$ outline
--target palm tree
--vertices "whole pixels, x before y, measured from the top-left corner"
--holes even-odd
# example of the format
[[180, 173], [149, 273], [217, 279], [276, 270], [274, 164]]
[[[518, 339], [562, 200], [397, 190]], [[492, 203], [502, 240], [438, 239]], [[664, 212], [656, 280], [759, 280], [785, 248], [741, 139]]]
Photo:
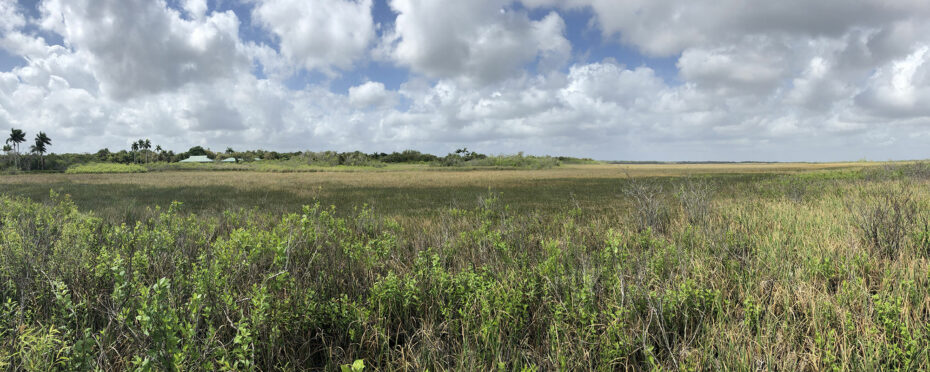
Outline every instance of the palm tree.
[[164, 150], [162, 148], [160, 145], [156, 145], [156, 147], [155, 149], [158, 155], [156, 159], [156, 161], [160, 161]]
[[151, 150], [150, 152], [151, 146], [151, 142], [149, 139], [145, 139], [143, 143], [142, 142], [143, 147], [146, 151], [145, 155], [146, 161], [147, 164], [150, 160], [150, 156]]
[[133, 161], [134, 163], [138, 161], [136, 161], [137, 153], [140, 147], [139, 144], [138, 140], [137, 142], [132, 143], [131, 147], [133, 156]]
[[9, 144], [5, 144], [2, 149], [9, 157], [12, 157], [13, 148]]
[[44, 154], [47, 150], [47, 146], [51, 145], [51, 140], [45, 133], [40, 131], [35, 140], [35, 145], [31, 146], [30, 150], [40, 156], [42, 167], [44, 170]]
[[6, 144], [10, 145], [11, 143], [14, 153], [17, 155], [15, 156], [17, 167], [19, 163], [19, 144], [26, 141], [26, 133], [19, 129], [11, 129], [10, 137], [6, 140]]

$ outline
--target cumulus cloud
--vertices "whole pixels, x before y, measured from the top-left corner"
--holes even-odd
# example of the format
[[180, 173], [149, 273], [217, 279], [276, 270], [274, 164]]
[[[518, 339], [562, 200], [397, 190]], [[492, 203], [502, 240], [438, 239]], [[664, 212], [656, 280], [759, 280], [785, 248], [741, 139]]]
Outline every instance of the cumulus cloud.
[[23, 13], [22, 10], [14, 0], [0, 0], [0, 49], [6, 50], [14, 55], [25, 56], [31, 57], [44, 54], [47, 50], [44, 40], [27, 34], [20, 30], [26, 25], [26, 18]]
[[363, 84], [349, 88], [348, 94], [349, 102], [358, 107], [383, 106], [392, 104], [394, 98], [392, 93], [387, 91], [382, 83], [370, 81]]
[[371, 12], [372, 0], [260, 0], [252, 12], [253, 21], [272, 32], [279, 41], [281, 53], [292, 62], [309, 70], [317, 70], [332, 74], [333, 68], [349, 69], [357, 59], [362, 58], [375, 35]]
[[664, 82], [656, 76], [653, 70], [646, 67], [642, 67], [630, 70], [614, 64], [595, 63], [586, 65], [577, 65], [572, 67], [568, 75], [569, 82], [562, 92], [568, 95], [580, 95], [590, 100], [613, 103], [626, 107], [637, 105], [648, 105], [650, 100], [661, 90], [665, 88]]
[[418, 73], [434, 78], [457, 78], [476, 84], [485, 84], [511, 77], [527, 64], [541, 57], [545, 60], [544, 66], [557, 69], [567, 59], [571, 49], [570, 44], [563, 36], [564, 22], [557, 13], [551, 13], [539, 21], [532, 21], [525, 12], [510, 8], [507, 0], [486, 0], [443, 2], [424, 0], [390, 0], [390, 6], [398, 14], [393, 31], [384, 36], [380, 49], [381, 57], [390, 59]]
[[920, 47], [909, 55], [884, 66], [871, 76], [867, 88], [856, 97], [857, 101], [869, 112], [882, 117], [917, 117], [930, 116], [930, 47], [925, 45]]
[[595, 14], [597, 25], [605, 36], [618, 38], [624, 42], [638, 47], [648, 54], [662, 56], [675, 55], [687, 48], [722, 42], [727, 43], [746, 35], [771, 34], [789, 34], [810, 37], [838, 37], [855, 28], [880, 27], [897, 20], [930, 15], [930, 3], [917, 0], [867, 0], [850, 2], [843, 0], [826, 0], [814, 2], [803, 0], [768, 1], [712, 0], [683, 1], [675, 0], [636, 0], [619, 2], [612, 0], [522, 0], [531, 7], [591, 8]]
[[715, 89], [727, 89], [765, 94], [777, 87], [788, 73], [787, 69], [791, 67], [789, 59], [789, 45], [764, 37], [755, 37], [740, 43], [711, 48], [689, 48], [683, 52], [677, 64], [681, 78]]
[[[41, 129], [56, 138], [54, 151], [93, 151], [97, 148], [125, 146], [131, 139], [145, 137], [178, 151], [193, 145], [212, 147], [389, 151], [410, 148], [441, 154], [465, 145], [478, 151], [565, 154], [617, 159], [827, 160], [918, 157], [930, 132], [930, 5], [918, 0], [803, 3], [799, 0], [766, 3], [691, 1], [522, 0], [519, 4], [505, 0], [457, 1], [389, 0], [391, 14], [375, 20], [371, 0], [302, 1], [256, 0], [233, 4], [234, 10], [204, 0], [40, 0], [37, 13], [12, 0], [0, 0], [0, 49], [20, 59], [0, 70], [0, 129], [12, 126], [34, 133]], [[647, 56], [667, 56], [671, 71], [644, 63], [625, 65], [608, 58], [596, 60], [583, 53], [593, 48], [617, 49], [621, 45]], [[582, 34], [590, 27], [605, 36], [605, 45], [573, 45], [566, 36]], [[581, 21], [563, 15], [578, 8], [590, 9], [591, 19]], [[382, 70], [399, 71], [399, 76], [388, 75]]]
[[23, 27], [25, 24], [25, 18], [19, 9], [17, 2], [12, 0], [0, 0], [0, 30], [7, 31]]
[[234, 75], [248, 66], [248, 60], [238, 47], [238, 17], [231, 11], [217, 13], [195, 20], [184, 20], [177, 11], [167, 8], [163, 0], [46, 0], [41, 3], [42, 27], [60, 34], [64, 39], [65, 45], [85, 54], [104, 91], [114, 98], [123, 98], [175, 89], [192, 82], [203, 82]]
[[208, 8], [207, 0], [182, 0], [182, 6], [189, 16], [193, 18], [199, 18], [203, 17], [206, 12]]

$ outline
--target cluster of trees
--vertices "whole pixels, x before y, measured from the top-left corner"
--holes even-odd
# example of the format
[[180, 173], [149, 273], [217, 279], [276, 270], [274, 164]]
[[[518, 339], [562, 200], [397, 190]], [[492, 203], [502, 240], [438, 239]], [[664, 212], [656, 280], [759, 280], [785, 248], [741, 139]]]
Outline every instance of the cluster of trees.
[[283, 152], [260, 150], [237, 151], [229, 147], [222, 153], [216, 153], [198, 146], [197, 146], [190, 149], [186, 154], [193, 155], [205, 155], [212, 159], [223, 159], [232, 157], [246, 161], [251, 161], [255, 159], [268, 160], [288, 160], [300, 156], [302, 152]]
[[443, 157], [438, 156], [413, 150], [405, 150], [401, 152], [383, 153], [385, 152], [366, 154], [358, 151], [350, 152], [342, 152], [328, 151], [316, 152], [308, 151], [299, 155], [301, 159], [312, 165], [334, 166], [338, 165], [353, 166], [381, 166], [385, 163], [427, 163], [442, 166], [448, 166], [463, 165], [468, 161], [487, 158], [486, 155], [470, 151], [465, 147]]
[[159, 145], [155, 145], [148, 139], [140, 139], [132, 144], [130, 149], [113, 152], [106, 148], [98, 151], [95, 155], [96, 161], [128, 164], [135, 163], [140, 164], [158, 162], [177, 162], [192, 156], [206, 156], [211, 159], [223, 159], [232, 157], [247, 161], [255, 159], [272, 160], [286, 160], [302, 154], [302, 152], [284, 153], [262, 150], [238, 151], [228, 147], [224, 152], [215, 152], [200, 146], [195, 146], [184, 152], [176, 153], [171, 150], [167, 150]]
[[143, 162], [148, 163], [152, 161], [155, 153], [160, 154], [164, 152], [160, 145], [156, 145], [155, 152], [151, 151], [152, 147], [152, 142], [148, 139], [139, 139], [138, 141], [134, 142], [131, 146], [132, 153], [138, 156], [134, 156], [137, 162]]
[[[13, 160], [13, 166], [17, 169], [24, 169], [28, 170], [32, 166], [31, 162], [24, 163], [20, 149], [20, 145], [26, 141], [27, 136], [26, 132], [20, 129], [12, 128], [10, 133], [3, 147], [3, 151], [7, 153]], [[50, 138], [45, 133], [40, 131], [36, 136], [34, 140], [34, 144], [29, 147], [29, 152], [35, 156], [36, 164], [44, 169], [45, 163], [45, 154], [52, 142]]]
[[131, 144], [130, 149], [116, 152], [112, 152], [107, 148], [101, 149], [94, 154], [97, 161], [127, 164], [137, 164], [157, 162], [169, 162], [179, 160], [173, 151], [166, 151], [159, 145], [155, 145], [153, 151], [153, 146], [150, 139], [139, 139]]
[[439, 160], [439, 165], [444, 166], [459, 166], [463, 165], [467, 162], [475, 160], [486, 159], [488, 155], [481, 154], [473, 151], [469, 151], [466, 146], [465, 148], [458, 149], [453, 153], [448, 154]]
[[192, 156], [206, 156], [211, 159], [219, 160], [229, 158], [235, 158], [239, 161], [268, 160], [292, 160], [315, 165], [334, 166], [338, 165], [353, 166], [382, 166], [387, 163], [424, 163], [436, 166], [483, 166], [543, 168], [564, 163], [584, 163], [592, 160], [563, 157], [558, 158], [526, 156], [522, 154], [505, 156], [490, 156], [461, 148], [442, 157], [413, 150], [389, 153], [379, 152], [368, 154], [359, 151], [349, 152], [324, 151], [320, 152], [281, 152], [261, 150], [237, 151], [229, 147], [223, 152], [214, 152], [199, 146], [194, 146], [185, 152], [177, 153], [165, 149], [160, 145], [154, 145], [150, 139], [140, 139], [132, 143], [129, 149], [111, 152], [107, 147], [92, 154], [46, 154], [52, 140], [43, 132], [39, 132], [29, 150], [30, 157], [24, 157], [20, 151], [20, 145], [26, 141], [27, 135], [23, 130], [13, 128], [10, 133], [3, 148], [7, 155], [0, 163], [0, 170], [5, 163], [8, 168], [22, 170], [43, 169], [66, 170], [70, 165], [92, 162], [132, 164], [146, 164], [156, 162], [177, 162]]
[[340, 165], [351, 166], [382, 166], [381, 162], [369, 155], [358, 151], [350, 152], [344, 152], [326, 151], [318, 152], [306, 151], [299, 156], [302, 160], [311, 165], [334, 166]]
[[405, 150], [401, 152], [394, 152], [390, 154], [382, 153], [375, 153], [368, 155], [373, 159], [386, 163], [427, 163], [437, 161], [441, 158], [431, 154], [422, 153], [414, 150]]

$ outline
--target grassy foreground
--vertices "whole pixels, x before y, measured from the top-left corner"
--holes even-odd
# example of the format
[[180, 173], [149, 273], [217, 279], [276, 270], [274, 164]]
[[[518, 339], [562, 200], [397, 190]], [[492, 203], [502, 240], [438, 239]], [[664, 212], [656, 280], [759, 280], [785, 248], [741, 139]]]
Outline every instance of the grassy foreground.
[[[363, 174], [341, 174], [318, 180], [324, 191], [300, 192], [310, 177], [282, 175], [241, 178], [226, 191], [247, 194], [281, 181], [282, 194], [263, 203], [220, 211], [183, 204], [162, 204], [161, 193], [146, 194], [156, 183], [184, 185], [179, 179], [158, 182], [147, 173], [116, 183], [113, 175], [41, 175], [62, 188], [96, 187], [98, 193], [129, 185], [147, 198], [136, 206], [164, 205], [136, 215], [131, 223], [88, 197], [80, 208], [66, 197], [45, 195], [36, 202], [16, 196], [0, 196], [0, 369], [125, 369], [214, 370], [335, 369], [362, 359], [367, 370], [640, 370], [653, 368], [699, 370], [926, 370], [930, 365], [930, 168], [919, 165], [785, 174], [720, 174], [680, 178], [625, 178], [606, 176], [610, 168], [582, 172], [417, 173], [419, 180], [389, 172], [369, 181]], [[8, 194], [29, 195], [44, 186], [25, 177], [3, 180]], [[440, 193], [422, 197], [419, 208], [391, 196], [399, 190]], [[210, 189], [227, 178], [190, 180]], [[469, 196], [452, 204], [443, 198], [459, 193]], [[377, 209], [361, 205], [371, 199]]]

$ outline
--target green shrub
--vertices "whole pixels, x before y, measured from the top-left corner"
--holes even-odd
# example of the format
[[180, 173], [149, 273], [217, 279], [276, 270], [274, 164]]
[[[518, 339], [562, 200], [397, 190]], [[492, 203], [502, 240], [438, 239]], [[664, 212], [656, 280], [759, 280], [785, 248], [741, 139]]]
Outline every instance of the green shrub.
[[147, 171], [147, 168], [141, 165], [135, 164], [103, 163], [90, 163], [86, 164], [73, 165], [66, 170], [66, 173], [71, 174], [94, 173], [143, 173]]
[[456, 153], [450, 154], [434, 162], [433, 165], [447, 167], [481, 167], [502, 168], [525, 169], [547, 169], [560, 166], [561, 162], [558, 158], [547, 156], [529, 156], [525, 155], [521, 152], [513, 155], [503, 155], [489, 156], [469, 152], [465, 152], [464, 156], [460, 153]]
[[[889, 259], [857, 239], [865, 236], [843, 203], [899, 212], [881, 195], [900, 192], [887, 181], [852, 186], [841, 185], [801, 204], [785, 202], [782, 193], [722, 195], [713, 201], [714, 213], [700, 227], [661, 217], [678, 188], [673, 182], [649, 183], [619, 202], [613, 215], [575, 206], [543, 213], [510, 209], [503, 194], [485, 193], [474, 204], [432, 211], [428, 217], [409, 219], [380, 214], [372, 206], [340, 207], [313, 202], [285, 215], [237, 209], [211, 214], [193, 215], [180, 203], [150, 210], [137, 219], [106, 219], [80, 211], [68, 197], [52, 193], [45, 203], [0, 195], [0, 369], [17, 370], [525, 370], [923, 370], [930, 367], [930, 334], [925, 223], [908, 224], [898, 247], [918, 246], [916, 251], [900, 250]], [[928, 194], [915, 187], [911, 196], [919, 222]], [[783, 181], [773, 177], [762, 180], [761, 188]]]

